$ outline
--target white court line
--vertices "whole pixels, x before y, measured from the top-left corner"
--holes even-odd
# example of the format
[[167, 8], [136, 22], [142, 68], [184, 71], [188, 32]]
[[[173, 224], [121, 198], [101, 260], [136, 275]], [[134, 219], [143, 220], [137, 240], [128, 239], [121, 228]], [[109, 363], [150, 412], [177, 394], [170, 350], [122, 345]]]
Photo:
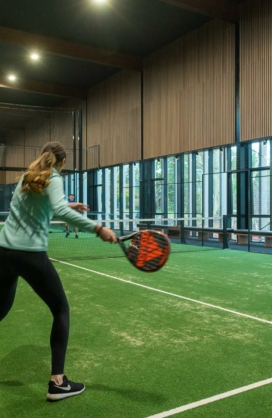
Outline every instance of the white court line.
[[165, 418], [189, 410], [211, 403], [242, 393], [259, 387], [267, 385], [272, 383], [272, 378], [270, 378], [265, 380], [261, 381], [239, 388], [220, 394], [195, 402], [170, 410], [166, 411], [147, 417], [148, 418]]
[[197, 300], [165, 291], [144, 285], [133, 282], [123, 279], [104, 273], [93, 270], [79, 266], [52, 258], [49, 258], [53, 261], [56, 261], [60, 263], [97, 274], [106, 277], [126, 283], [136, 286], [140, 287], [160, 293], [168, 295], [177, 298], [185, 300], [205, 306], [237, 315], [272, 325], [272, 321], [270, 321], [260, 318], [252, 316], [236, 311], [231, 310], [215, 305], [207, 303]]

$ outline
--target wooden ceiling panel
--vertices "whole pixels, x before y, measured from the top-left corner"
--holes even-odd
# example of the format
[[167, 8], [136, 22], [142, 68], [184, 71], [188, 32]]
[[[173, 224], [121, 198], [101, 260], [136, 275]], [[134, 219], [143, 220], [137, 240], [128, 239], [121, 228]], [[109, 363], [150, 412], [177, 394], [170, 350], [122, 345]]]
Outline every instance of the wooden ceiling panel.
[[96, 48], [91, 46], [68, 41], [40, 35], [32, 33], [0, 26], [0, 42], [14, 45], [39, 51], [43, 51], [58, 55], [91, 62], [115, 67], [135, 70], [140, 71], [142, 68], [142, 58], [132, 56], [108, 50]]
[[239, 22], [239, 6], [235, 0], [160, 0], [160, 1], [193, 11], [213, 17], [219, 18], [230, 21], [235, 22]]
[[51, 83], [45, 83], [37, 81], [29, 80], [18, 80], [14, 82], [10, 82], [4, 77], [0, 77], [0, 88], [4, 88], [13, 90], [17, 90], [55, 96], [61, 96], [69, 98], [73, 98], [86, 99], [87, 97], [87, 90], [68, 86], [49, 84]]

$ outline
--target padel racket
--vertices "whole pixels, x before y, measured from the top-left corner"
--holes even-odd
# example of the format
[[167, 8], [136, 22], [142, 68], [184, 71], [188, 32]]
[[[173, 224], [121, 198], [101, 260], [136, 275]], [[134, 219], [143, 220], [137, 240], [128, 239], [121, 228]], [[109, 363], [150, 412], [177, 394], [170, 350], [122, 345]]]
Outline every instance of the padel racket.
[[[136, 232], [129, 235], [118, 238], [118, 242], [129, 260], [136, 268], [146, 272], [157, 272], [166, 262], [170, 252], [170, 240], [164, 233], [153, 230], [144, 230], [146, 231]], [[125, 246], [124, 242], [130, 240], [129, 246]]]

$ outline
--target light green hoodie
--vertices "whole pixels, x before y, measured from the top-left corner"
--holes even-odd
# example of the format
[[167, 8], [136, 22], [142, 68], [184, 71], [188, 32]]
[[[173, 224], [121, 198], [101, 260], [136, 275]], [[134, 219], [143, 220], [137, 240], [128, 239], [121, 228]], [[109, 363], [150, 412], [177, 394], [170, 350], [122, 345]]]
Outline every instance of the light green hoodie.
[[66, 222], [73, 227], [77, 227], [86, 231], [94, 233], [96, 223], [82, 216], [77, 212], [69, 207], [65, 198], [63, 186], [63, 180], [60, 174], [53, 168], [49, 186], [45, 188], [42, 194], [38, 194], [30, 191], [21, 194], [21, 188], [23, 177], [20, 180], [15, 190], [10, 207], [10, 212], [0, 235], [0, 247], [3, 247], [16, 250], [29, 251], [47, 251], [48, 245], [48, 234], [50, 222], [53, 216], [62, 221]]

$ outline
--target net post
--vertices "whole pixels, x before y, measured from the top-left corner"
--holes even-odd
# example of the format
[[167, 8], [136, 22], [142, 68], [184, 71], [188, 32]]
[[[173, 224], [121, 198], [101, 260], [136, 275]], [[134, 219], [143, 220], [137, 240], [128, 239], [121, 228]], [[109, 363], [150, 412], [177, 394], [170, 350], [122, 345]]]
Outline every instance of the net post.
[[228, 244], [227, 227], [227, 215], [223, 215], [223, 249], [227, 249], [229, 248]]

